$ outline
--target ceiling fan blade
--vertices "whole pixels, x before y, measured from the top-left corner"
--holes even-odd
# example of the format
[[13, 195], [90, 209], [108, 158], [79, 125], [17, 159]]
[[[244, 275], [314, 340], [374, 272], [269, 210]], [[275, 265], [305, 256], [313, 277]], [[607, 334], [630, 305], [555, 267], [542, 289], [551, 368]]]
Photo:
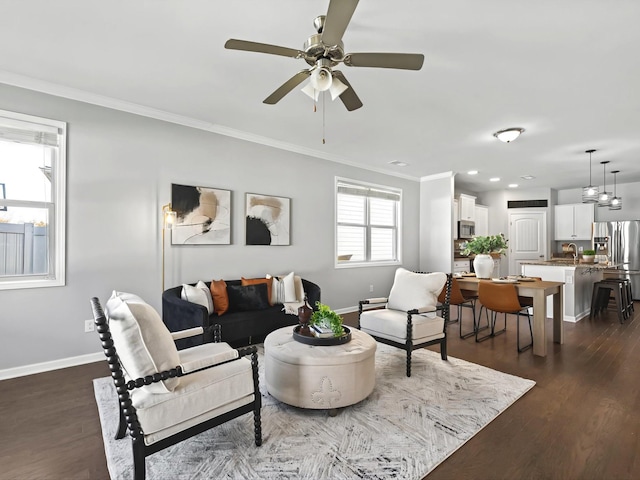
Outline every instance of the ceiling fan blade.
[[287, 94], [298, 85], [304, 81], [305, 79], [309, 77], [311, 73], [310, 70], [304, 70], [299, 72], [292, 77], [283, 84], [264, 100], [263, 103], [272, 105], [278, 102]]
[[334, 70], [332, 74], [348, 87], [340, 96], [341, 100], [349, 112], [357, 109], [363, 106], [361, 101], [355, 92], [353, 88], [341, 71]]
[[344, 64], [353, 67], [369, 67], [388, 68], [414, 70], [420, 70], [424, 62], [424, 55], [420, 54], [398, 53], [353, 53], [345, 55]]
[[304, 52], [294, 49], [256, 42], [234, 39], [229, 39], [225, 44], [225, 48], [230, 49], [277, 55], [295, 58], [299, 58], [304, 56]]
[[322, 33], [322, 41], [325, 45], [330, 46], [338, 45], [341, 41], [344, 33], [351, 19], [359, 0], [331, 0], [328, 9]]

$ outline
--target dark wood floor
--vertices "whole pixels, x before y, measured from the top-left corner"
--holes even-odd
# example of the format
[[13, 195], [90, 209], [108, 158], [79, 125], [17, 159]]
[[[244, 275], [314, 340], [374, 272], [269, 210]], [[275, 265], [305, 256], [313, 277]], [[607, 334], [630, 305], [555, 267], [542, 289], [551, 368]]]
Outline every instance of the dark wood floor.
[[[534, 357], [530, 351], [517, 354], [515, 342], [515, 324], [511, 323], [506, 334], [476, 345], [473, 339], [461, 340], [457, 337], [457, 323], [450, 326], [449, 355], [537, 381], [537, 385], [469, 441], [428, 476], [429, 480], [450, 479], [640, 479], [640, 327], [640, 305], [637, 301], [635, 318], [620, 325], [611, 313], [607, 318], [582, 321], [576, 324], [565, 323], [565, 345], [551, 344], [549, 332], [549, 355], [545, 358]], [[108, 475], [91, 379], [108, 375], [106, 361], [0, 382], [0, 480], [36, 480], [107, 479]], [[355, 322], [355, 314], [345, 315], [347, 325]]]

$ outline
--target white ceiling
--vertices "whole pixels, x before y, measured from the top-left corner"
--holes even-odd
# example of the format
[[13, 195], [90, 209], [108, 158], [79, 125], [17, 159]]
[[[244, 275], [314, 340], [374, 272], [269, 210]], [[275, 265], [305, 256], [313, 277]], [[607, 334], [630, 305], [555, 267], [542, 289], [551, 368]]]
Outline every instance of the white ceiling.
[[[583, 151], [593, 147], [593, 181], [602, 185], [603, 171], [599, 161], [610, 160], [607, 171], [619, 169], [618, 183], [640, 182], [640, 1], [564, 0], [560, 1], [456, 0], [441, 1], [411, 0], [361, 0], [343, 38], [346, 52], [404, 52], [425, 54], [425, 63], [421, 71], [340, 67], [365, 106], [349, 113], [340, 101], [321, 103], [313, 114], [311, 100], [296, 88], [273, 107], [261, 101], [306, 64], [303, 60], [223, 49], [226, 39], [237, 38], [299, 49], [314, 31], [313, 18], [327, 12], [328, 0], [3, 0], [0, 18], [0, 81], [84, 99], [88, 93], [101, 96], [105, 105], [114, 99], [212, 124], [213, 128], [318, 156], [413, 178], [449, 171], [460, 173], [455, 180], [471, 191], [498, 190], [515, 181], [523, 188], [575, 188], [588, 184], [588, 155]], [[526, 132], [510, 145], [497, 141], [491, 133], [509, 127], [524, 127]], [[407, 167], [388, 165], [393, 159], [409, 163]], [[472, 168], [481, 171], [475, 178], [465, 174]], [[537, 177], [529, 182], [519, 178], [528, 174]], [[501, 176], [501, 182], [489, 183], [492, 176]], [[614, 176], [607, 174], [606, 182], [611, 185]]]

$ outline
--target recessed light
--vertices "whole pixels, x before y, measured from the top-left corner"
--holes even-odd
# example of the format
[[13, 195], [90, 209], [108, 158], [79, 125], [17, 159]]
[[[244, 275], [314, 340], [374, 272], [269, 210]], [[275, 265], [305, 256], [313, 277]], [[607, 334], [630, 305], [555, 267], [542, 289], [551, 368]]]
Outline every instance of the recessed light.
[[500, 181], [500, 178], [498, 177], [494, 177], [489, 179], [491, 183], [492, 182], [496, 182]]
[[466, 173], [469, 175], [476, 175], [478, 174], [478, 170], [471, 170]]
[[520, 185], [514, 183], [513, 184], [509, 184], [508, 187], [511, 188], [516, 188]]
[[521, 178], [525, 180], [533, 180], [535, 177], [531, 175], [524, 175], [519, 178]]
[[390, 161], [389, 164], [396, 165], [394, 166], [404, 167], [408, 166], [408, 163], [401, 161], [397, 161], [398, 160], [394, 161]]

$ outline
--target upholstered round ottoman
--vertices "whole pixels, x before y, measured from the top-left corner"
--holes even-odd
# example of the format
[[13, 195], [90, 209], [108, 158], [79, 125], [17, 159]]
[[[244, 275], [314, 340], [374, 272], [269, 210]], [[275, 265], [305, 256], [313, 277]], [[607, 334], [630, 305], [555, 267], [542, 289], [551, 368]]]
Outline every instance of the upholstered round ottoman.
[[372, 392], [375, 385], [375, 361], [376, 341], [369, 335], [352, 327], [352, 340], [345, 344], [333, 346], [313, 346], [296, 341], [292, 336], [293, 326], [288, 326], [277, 330], [268, 335], [264, 342], [265, 379], [268, 392], [277, 399], [287, 404], [303, 408], [332, 410], [354, 404], [364, 399]]

